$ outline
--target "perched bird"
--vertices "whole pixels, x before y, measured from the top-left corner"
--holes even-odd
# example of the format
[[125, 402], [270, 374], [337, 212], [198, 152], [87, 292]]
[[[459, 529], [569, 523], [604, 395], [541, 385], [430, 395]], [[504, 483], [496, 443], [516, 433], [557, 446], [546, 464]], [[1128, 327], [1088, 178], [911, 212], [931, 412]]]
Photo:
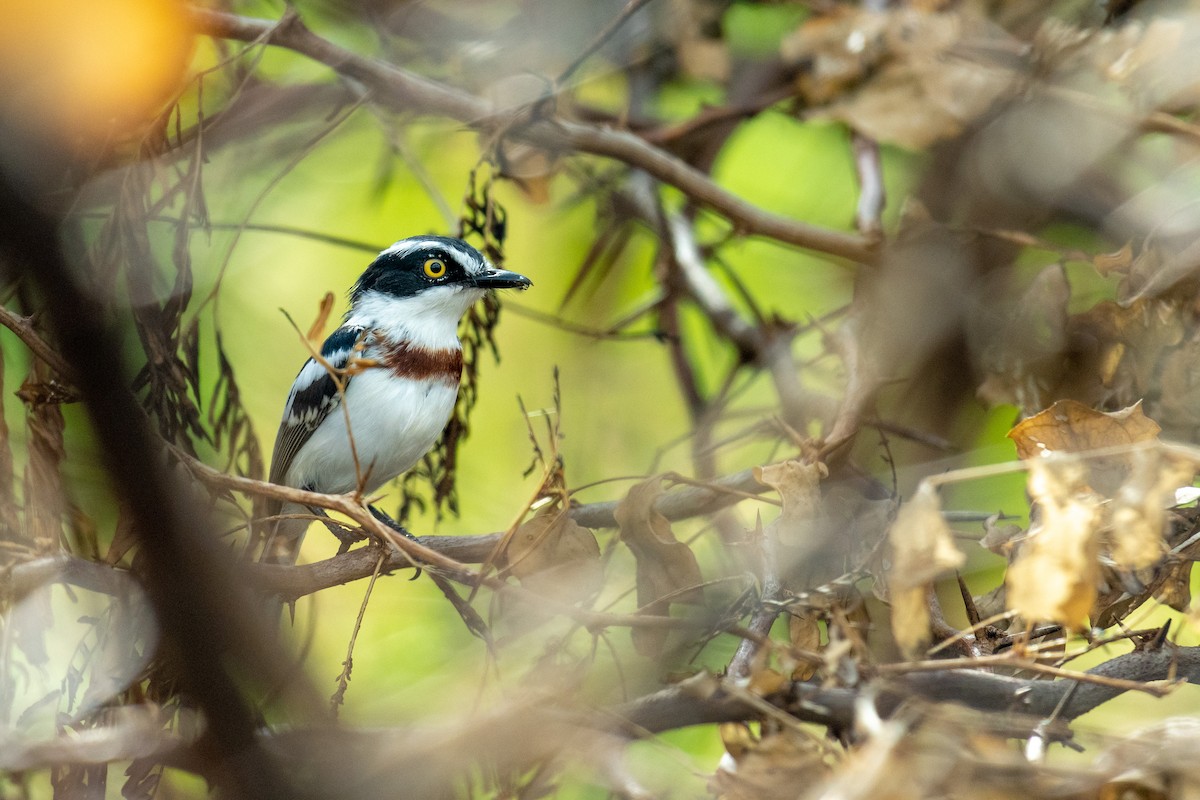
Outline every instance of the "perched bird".
[[[460, 318], [491, 289], [526, 289], [532, 282], [524, 275], [494, 268], [481, 253], [461, 240], [436, 236], [402, 239], [380, 253], [350, 290], [350, 307], [341, 326], [323, 342], [320, 361], [311, 357], [300, 370], [288, 396], [275, 444], [270, 473], [271, 482], [324, 493], [371, 492], [411, 468], [435, 445], [455, 406], [462, 368], [462, 350], [457, 331]], [[293, 563], [309, 519], [281, 519], [267, 542], [266, 558], [277, 563]], [[321, 512], [275, 501], [267, 505], [268, 516]], [[372, 508], [377, 517], [390, 523], [386, 515]], [[330, 520], [330, 531], [340, 531]]]

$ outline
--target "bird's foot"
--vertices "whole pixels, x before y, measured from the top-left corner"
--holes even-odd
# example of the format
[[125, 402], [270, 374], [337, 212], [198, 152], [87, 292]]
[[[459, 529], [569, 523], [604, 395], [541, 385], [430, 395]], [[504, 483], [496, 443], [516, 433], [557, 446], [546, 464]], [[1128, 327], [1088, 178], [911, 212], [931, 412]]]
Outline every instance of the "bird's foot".
[[322, 515], [321, 520], [326, 527], [339, 541], [339, 545], [337, 555], [340, 555], [348, 551], [352, 545], [368, 538], [366, 534], [357, 529], [350, 529], [341, 525], [334, 520]]
[[416, 541], [416, 537], [408, 531], [399, 523], [392, 518], [385, 512], [374, 506], [368, 506], [368, 509], [375, 518], [393, 530], [410, 539]]
[[[413, 541], [417, 541], [417, 537], [408, 531], [399, 523], [393, 519], [385, 512], [369, 504], [368, 509], [375, 518], [396, 532]], [[421, 576], [422, 572], [421, 568], [417, 567], [411, 580], [415, 580]]]

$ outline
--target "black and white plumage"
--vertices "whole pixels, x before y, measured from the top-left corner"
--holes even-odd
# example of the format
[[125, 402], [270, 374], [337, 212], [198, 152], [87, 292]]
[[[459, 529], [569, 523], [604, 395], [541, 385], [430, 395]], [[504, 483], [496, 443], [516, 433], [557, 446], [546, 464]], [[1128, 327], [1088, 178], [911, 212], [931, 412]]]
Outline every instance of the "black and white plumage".
[[[494, 268], [477, 250], [458, 239], [427, 236], [402, 240], [381, 252], [350, 290], [350, 307], [341, 326], [323, 342], [320, 361], [311, 357], [301, 369], [288, 396], [275, 445], [270, 474], [271, 482], [326, 493], [345, 493], [359, 488], [368, 494], [412, 467], [435, 444], [453, 411], [462, 370], [462, 353], [457, 331], [461, 316], [490, 289], [526, 288], [532, 284], [524, 275]], [[275, 562], [293, 561], [308, 520], [284, 520], [276, 525], [266, 557]], [[310, 513], [304, 508], [274, 503], [267, 508], [268, 515]]]

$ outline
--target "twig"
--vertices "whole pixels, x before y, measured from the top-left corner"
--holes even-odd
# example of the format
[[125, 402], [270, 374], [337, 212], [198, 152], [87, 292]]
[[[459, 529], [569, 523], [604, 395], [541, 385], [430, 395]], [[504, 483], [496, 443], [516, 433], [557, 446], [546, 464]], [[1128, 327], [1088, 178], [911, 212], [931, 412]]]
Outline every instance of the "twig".
[[1009, 655], [997, 655], [966, 658], [908, 662], [878, 666], [880, 674], [898, 674], [927, 671], [946, 671], [968, 667], [1003, 666], [1116, 689], [1123, 691], [1139, 691], [1159, 697], [1169, 694], [1174, 688], [1148, 685], [1138, 681], [1064, 669], [1022, 658], [1016, 658]]
[[74, 371], [71, 367], [36, 331], [28, 318], [20, 315], [1, 305], [0, 306], [0, 324], [12, 331], [36, 357], [40, 359], [65, 380], [73, 380]]
[[606, 43], [629, 18], [650, 1], [648, 0], [629, 0], [620, 12], [596, 35], [576, 58], [563, 70], [555, 81], [555, 85], [559, 87], [563, 86], [583, 63]]
[[353, 667], [353, 652], [357, 636], [360, 630], [371, 595], [384, 561], [384, 553], [380, 552], [373, 572], [367, 587], [356, 618], [348, 644], [345, 660], [343, 662], [343, 668], [337, 679], [338, 687], [330, 700], [331, 711], [336, 718], [339, 707], [344, 705], [345, 692], [347, 691]]
[[854, 130], [851, 134], [851, 141], [854, 157], [855, 170], [859, 185], [859, 191], [855, 219], [857, 229], [865, 236], [875, 238], [883, 236], [882, 215], [886, 202], [886, 192], [878, 143], [873, 139]]

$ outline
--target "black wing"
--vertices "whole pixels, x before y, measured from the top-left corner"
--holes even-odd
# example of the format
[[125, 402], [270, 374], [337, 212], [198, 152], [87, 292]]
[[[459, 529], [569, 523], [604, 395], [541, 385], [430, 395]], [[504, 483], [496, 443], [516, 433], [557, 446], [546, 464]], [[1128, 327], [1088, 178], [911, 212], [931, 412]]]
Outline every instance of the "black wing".
[[[270, 473], [271, 483], [282, 483], [294, 457], [320, 424], [339, 404], [341, 399], [334, 380], [327, 367], [311, 357], [300, 371], [289, 394], [275, 444]], [[347, 366], [356, 346], [364, 332], [364, 328], [343, 326], [332, 333], [322, 345], [321, 354], [330, 367], [341, 371]], [[347, 385], [350, 377], [343, 378]]]

